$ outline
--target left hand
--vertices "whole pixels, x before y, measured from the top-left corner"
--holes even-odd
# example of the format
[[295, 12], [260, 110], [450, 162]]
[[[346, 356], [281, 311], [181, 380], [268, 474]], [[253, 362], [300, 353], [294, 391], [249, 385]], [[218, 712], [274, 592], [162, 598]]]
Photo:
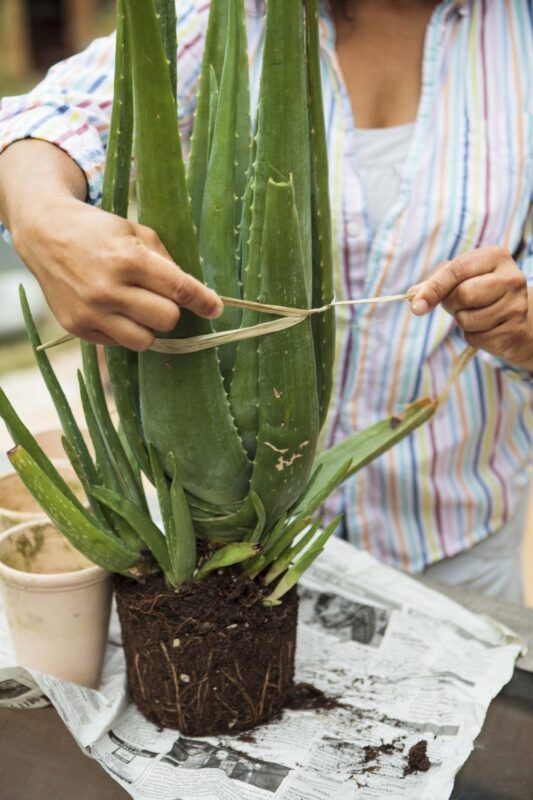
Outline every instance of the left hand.
[[421, 316], [432, 310], [440, 303], [456, 320], [470, 345], [486, 351], [519, 368], [533, 371], [533, 292], [528, 289], [527, 280], [507, 250], [497, 247], [484, 247], [464, 254], [441, 265], [429, 279], [412, 288], [411, 308], [414, 314]]

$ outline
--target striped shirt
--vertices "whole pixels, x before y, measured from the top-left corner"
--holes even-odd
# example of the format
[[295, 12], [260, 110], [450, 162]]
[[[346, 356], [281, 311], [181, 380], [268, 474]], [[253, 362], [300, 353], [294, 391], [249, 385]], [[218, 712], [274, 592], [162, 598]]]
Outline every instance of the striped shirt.
[[[401, 293], [430, 274], [441, 262], [478, 246], [497, 244], [508, 248], [533, 285], [533, 0], [446, 0], [435, 8], [425, 39], [421, 98], [411, 144], [396, 198], [376, 229], [371, 231], [358, 169], [352, 109], [336, 58], [334, 25], [324, 9], [321, 21], [321, 57], [329, 151], [335, 258], [335, 284], [337, 299]], [[501, 528], [509, 519], [527, 484], [532, 453], [533, 417], [531, 378], [481, 352], [453, 389], [450, 400], [433, 420], [346, 483], [328, 503], [328, 514], [344, 508], [348, 538], [387, 563], [415, 573], [431, 563], [467, 549]], [[426, 318], [414, 318], [406, 303], [339, 310], [334, 396], [324, 435], [328, 446], [390, 414], [399, 414], [411, 400], [441, 391], [465, 342], [455, 320], [440, 308]], [[23, 137], [35, 137], [57, 144], [75, 159], [87, 176], [90, 202], [99, 203], [112, 98], [114, 38], [96, 40], [85, 52], [54, 67], [42, 83], [26, 96], [4, 99], [0, 108], [0, 149]], [[209, 5], [208, 0], [178, 0], [179, 121], [184, 141], [190, 135]], [[263, 10], [252, 0], [247, 8], [253, 102], [257, 101], [264, 28]]]

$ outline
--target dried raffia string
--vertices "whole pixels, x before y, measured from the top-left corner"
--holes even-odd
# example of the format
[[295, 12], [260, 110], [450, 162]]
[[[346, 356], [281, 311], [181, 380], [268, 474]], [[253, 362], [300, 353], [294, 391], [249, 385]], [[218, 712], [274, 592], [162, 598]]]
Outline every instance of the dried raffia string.
[[[279, 319], [243, 328], [220, 332], [182, 339], [174, 339], [156, 338], [150, 349], [156, 352], [171, 354], [186, 354], [208, 349], [241, 340], [249, 339], [287, 329], [314, 315], [325, 312], [335, 307], [397, 302], [411, 299], [413, 293], [406, 294], [350, 300], [335, 301], [319, 308], [306, 309], [266, 304], [221, 296], [224, 305], [237, 307], [277, 316]], [[66, 334], [60, 337], [39, 346], [37, 350], [46, 350], [65, 343], [75, 339], [74, 335]]]
[[470, 345], [464, 349], [454, 361], [451, 374], [446, 384], [437, 399], [437, 403], [438, 407], [442, 406], [447, 400], [453, 386], [459, 377], [473, 359], [478, 351], [478, 349]]

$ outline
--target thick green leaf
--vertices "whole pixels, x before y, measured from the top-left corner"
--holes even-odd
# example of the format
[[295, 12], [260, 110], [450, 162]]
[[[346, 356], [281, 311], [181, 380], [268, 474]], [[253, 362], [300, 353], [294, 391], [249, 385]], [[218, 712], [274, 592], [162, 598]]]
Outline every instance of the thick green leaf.
[[[311, 127], [313, 193], [312, 199], [313, 207], [313, 307], [318, 308], [330, 303], [334, 296], [333, 271], [333, 256], [328, 174], [328, 155], [321, 80], [319, 34], [319, 15], [318, 0], [305, 0], [309, 91], [309, 104]], [[331, 396], [335, 350], [335, 313], [332, 309], [322, 314], [315, 315], [312, 321], [315, 349], [317, 381], [320, 415], [320, 428], [324, 424]]]
[[[240, 74], [241, 61], [240, 53], [246, 46], [246, 41], [242, 41], [244, 31], [239, 17], [242, 13], [242, 0], [230, 0], [230, 11], [226, 51], [218, 95], [216, 120], [213, 132], [203, 198], [200, 232], [200, 250], [206, 282], [223, 296], [236, 297], [240, 296], [235, 225], [237, 194], [237, 171], [242, 168], [237, 161], [237, 146], [239, 141], [237, 131], [238, 98], [241, 79]], [[220, 318], [213, 323], [215, 330], [224, 331], [238, 328], [242, 315], [240, 309], [228, 305]], [[223, 376], [228, 382], [235, 360], [236, 344], [229, 344], [219, 348], [218, 354]]]
[[140, 478], [134, 471], [110, 415], [100, 373], [96, 346], [82, 340], [81, 345], [84, 375], [88, 398], [111, 464], [115, 475], [127, 497], [141, 507], [147, 508], [146, 501]]
[[90, 480], [95, 482], [98, 478], [96, 469], [83, 436], [80, 430], [65, 394], [49, 360], [47, 353], [38, 349], [41, 343], [27, 299], [24, 288], [20, 285], [19, 292], [21, 306], [28, 336], [30, 340], [36, 361], [58, 415], [64, 434], [74, 447], [85, 472]]
[[[156, 447], [164, 461], [171, 445], [186, 490], [200, 499], [223, 504], [242, 500], [248, 491], [250, 467], [231, 416], [215, 350], [209, 350], [190, 355], [171, 356], [150, 352], [141, 354], [139, 371], [142, 425], [146, 440]], [[156, 230], [171, 255], [181, 267], [199, 279], [203, 277], [187, 188], [181, 148], [176, 124], [174, 103], [153, 0], [127, 0], [128, 20], [131, 37], [134, 82], [135, 146], [140, 221]], [[180, 322], [171, 336], [185, 336], [209, 333], [213, 329], [209, 323], [184, 310]], [[165, 463], [166, 472], [170, 475], [170, 465]]]
[[130, 450], [138, 468], [151, 480], [153, 479], [150, 460], [143, 436], [138, 405], [138, 354], [121, 347], [106, 347], [105, 352], [112, 391], [122, 430]]
[[[245, 249], [247, 257], [244, 278], [245, 298], [252, 301], [259, 299], [265, 231], [265, 218], [268, 186], [270, 179], [287, 182], [292, 175], [294, 185], [295, 201], [302, 240], [306, 296], [305, 307], [310, 307], [312, 296], [311, 163], [305, 38], [302, 3], [283, 0], [269, 0], [257, 120], [257, 130], [251, 187], [246, 199], [251, 203], [250, 243]], [[235, 369], [231, 384], [230, 395], [232, 410], [246, 449], [252, 459], [255, 455], [258, 426], [259, 363], [258, 344], [254, 339], [238, 343]], [[258, 323], [258, 313], [253, 311], [245, 311], [242, 320], [243, 328]], [[287, 259], [283, 265], [289, 274], [293, 266]], [[249, 213], [245, 205], [244, 214]]]
[[134, 566], [138, 562], [139, 554], [97, 524], [82, 507], [75, 505], [58, 487], [23, 447], [15, 447], [8, 455], [13, 466], [30, 492], [46, 513], [72, 545], [89, 559], [103, 568], [117, 572], [123, 572]]
[[176, 5], [175, 0], [156, 0], [160, 26], [165, 54], [167, 59], [171, 85], [174, 96], [177, 97], [177, 28]]
[[103, 487], [93, 487], [92, 493], [95, 498], [125, 520], [136, 532], [142, 540], [166, 575], [170, 574], [171, 568], [165, 537], [153, 522], [148, 515], [130, 501], [113, 491]]
[[245, 561], [261, 552], [261, 547], [260, 543], [244, 542], [232, 543], [217, 550], [200, 568], [195, 578], [198, 580], [205, 578], [208, 574], [218, 569], [225, 568]]
[[173, 476], [170, 491], [170, 495], [173, 518], [173, 524], [168, 541], [168, 548], [170, 556], [174, 584], [178, 585], [192, 578], [197, 562], [196, 538], [190, 512], [177, 465], [173, 456], [169, 455]]
[[211, 0], [209, 15], [195, 115], [187, 177], [187, 182], [191, 200], [192, 215], [197, 229], [199, 231], [209, 155], [210, 123], [210, 109], [214, 88], [212, 72], [218, 88], [221, 80], [224, 57], [226, 48], [229, 13], [229, 0]]
[[0, 389], [0, 416], [4, 421], [9, 432], [15, 444], [20, 446], [46, 475], [59, 491], [65, 497], [79, 510], [83, 512], [83, 506], [79, 500], [31, 434], [19, 417], [2, 389]]
[[[324, 496], [325, 491], [327, 497], [339, 482], [337, 478], [339, 468], [348, 461], [352, 462], [342, 481], [359, 470], [403, 439], [433, 416], [437, 407], [437, 403], [428, 399], [414, 402], [398, 417], [394, 417], [383, 420], [364, 430], [359, 431], [333, 447], [319, 454], [315, 461], [315, 466], [321, 469], [313, 485], [304, 494], [294, 510], [294, 514], [300, 514], [311, 504], [316, 505], [315, 498]], [[338, 482], [332, 484], [332, 479]]]
[[124, 0], [117, 0], [117, 21], [114, 90], [114, 98], [109, 135], [106, 151], [106, 160], [102, 196], [102, 209], [123, 217], [127, 217], [133, 135], [133, 116], [132, 83], [130, 51], [124, 12]]
[[[318, 409], [313, 342], [310, 320], [305, 320], [292, 328], [260, 338], [259, 347], [258, 440], [250, 488], [261, 498], [267, 513], [267, 527], [276, 521], [300, 496], [309, 478], [313, 463], [318, 436]], [[261, 273], [261, 299], [264, 303], [300, 307], [306, 303], [305, 268], [293, 184], [269, 182], [267, 198]]]

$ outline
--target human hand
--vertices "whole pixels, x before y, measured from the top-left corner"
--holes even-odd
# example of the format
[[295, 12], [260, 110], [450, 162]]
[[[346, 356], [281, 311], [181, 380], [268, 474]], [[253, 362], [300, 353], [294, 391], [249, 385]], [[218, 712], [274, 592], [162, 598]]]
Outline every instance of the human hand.
[[441, 265], [429, 279], [411, 289], [411, 308], [414, 314], [421, 316], [432, 310], [440, 303], [453, 316], [464, 333], [466, 341], [472, 346], [486, 351], [519, 368], [533, 370], [533, 294], [528, 288], [527, 280], [507, 250], [497, 247], [484, 247], [464, 254]]
[[119, 344], [133, 350], [144, 351], [152, 345], [157, 331], [171, 332], [179, 320], [181, 306], [205, 318], [215, 318], [223, 311], [222, 302], [214, 292], [179, 268], [172, 260], [156, 233], [150, 229], [88, 205], [74, 197], [54, 198], [14, 234], [14, 245], [24, 261], [37, 278], [51, 308], [61, 325], [70, 333], [91, 342], [102, 344]]

